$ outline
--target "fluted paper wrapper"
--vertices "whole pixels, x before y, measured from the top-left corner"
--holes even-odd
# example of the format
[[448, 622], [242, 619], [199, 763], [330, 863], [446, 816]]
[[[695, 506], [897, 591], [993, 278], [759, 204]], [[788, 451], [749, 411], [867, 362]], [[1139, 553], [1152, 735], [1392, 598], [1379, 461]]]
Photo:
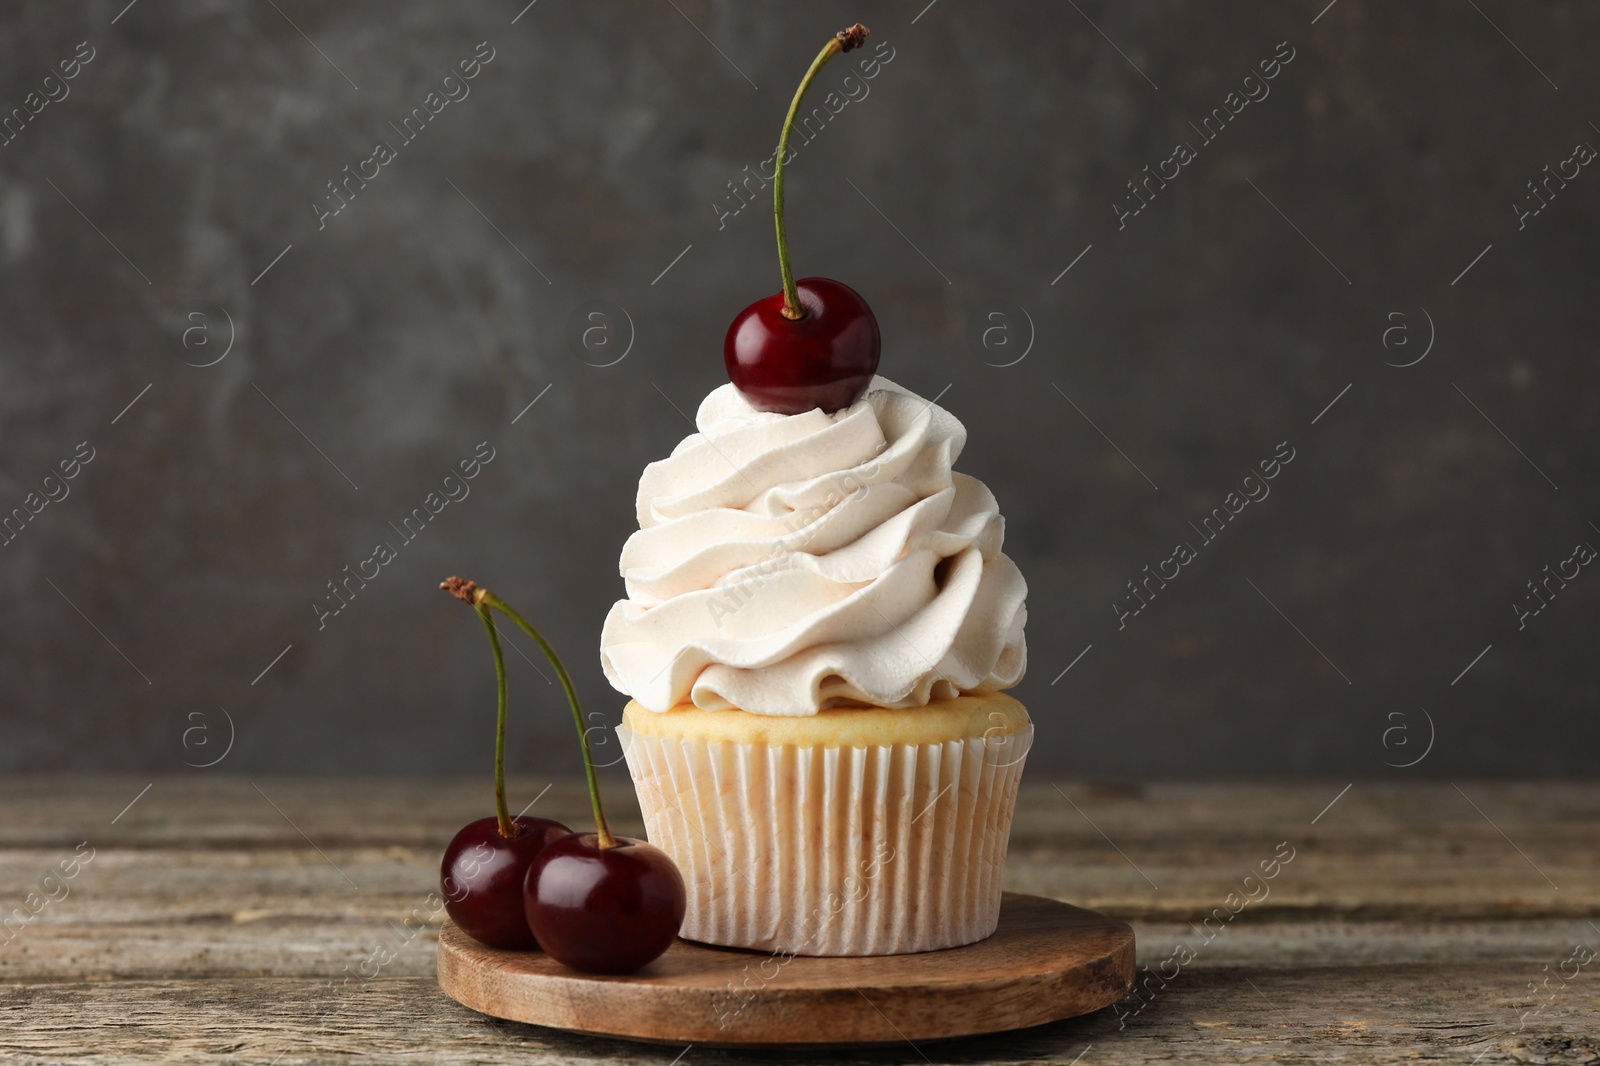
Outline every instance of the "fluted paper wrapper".
[[711, 944], [816, 956], [866, 956], [930, 951], [973, 943], [990, 935], [998, 924], [1002, 875], [1016, 793], [1033, 727], [1005, 737], [976, 737], [918, 745], [831, 748], [719, 742], [645, 735], [618, 727], [651, 842], [666, 851], [679, 866], [689, 891], [682, 937]]

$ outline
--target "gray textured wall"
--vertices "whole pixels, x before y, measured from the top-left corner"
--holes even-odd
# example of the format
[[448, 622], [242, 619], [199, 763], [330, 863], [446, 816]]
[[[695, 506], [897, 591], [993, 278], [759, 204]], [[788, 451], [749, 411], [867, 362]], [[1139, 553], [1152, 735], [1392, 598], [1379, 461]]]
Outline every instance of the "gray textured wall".
[[[1094, 776], [1593, 775], [1600, 578], [1570, 560], [1579, 541], [1598, 544], [1595, 349], [1599, 172], [1573, 159], [1576, 143], [1594, 143], [1600, 10], [1576, 3], [1287, 3], [1018, 4], [637, 2], [523, 3], [40, 2], [0, 13], [0, 101], [7, 110], [55, 94], [0, 152], [0, 512], [63, 491], [0, 550], [0, 767], [173, 770], [230, 752], [213, 772], [436, 773], [486, 769], [493, 683], [480, 629], [434, 585], [456, 571], [489, 583], [545, 624], [595, 711], [619, 712], [596, 651], [640, 470], [690, 431], [685, 416], [723, 377], [719, 343], [733, 313], [778, 285], [767, 202], [719, 219], [728, 183], [768, 154], [794, 82], [830, 32], [859, 18], [894, 56], [795, 161], [788, 195], [798, 271], [845, 279], [871, 300], [884, 330], [883, 373], [949, 406], [971, 432], [962, 467], [994, 488], [1008, 521], [1008, 546], [1030, 583], [1030, 674], [1018, 692], [1039, 722], [1038, 768]], [[483, 440], [495, 458], [340, 614], [318, 624], [325, 583], [370, 553]], [[1128, 581], [1170, 554], [1283, 441], [1294, 460], [1124, 628], [1114, 608]], [[512, 763], [520, 768], [576, 768], [559, 694], [512, 653]], [[391, 129], [482, 42], [494, 57], [410, 145]], [[320, 229], [315, 204], [382, 139], [397, 157]], [[1194, 129], [1276, 51], [1294, 55], [1210, 144]], [[1180, 142], [1197, 152], [1136, 216], [1125, 184]], [[575, 317], [605, 307], [627, 357], [612, 367], [573, 341]], [[1546, 565], [1579, 574], [1521, 628], [1514, 607]], [[1516, 216], [1545, 165], [1577, 172], [1536, 216]], [[94, 456], [68, 483], [44, 481], [83, 441]], [[68, 83], [43, 81], [85, 41], [94, 55]], [[824, 92], [850, 72], [841, 59], [818, 82]]]

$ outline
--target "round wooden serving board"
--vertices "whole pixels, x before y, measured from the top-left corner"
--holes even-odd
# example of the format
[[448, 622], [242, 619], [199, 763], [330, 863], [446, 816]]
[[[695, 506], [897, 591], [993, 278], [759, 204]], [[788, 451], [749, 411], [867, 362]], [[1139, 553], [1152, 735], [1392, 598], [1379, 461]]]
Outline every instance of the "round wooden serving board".
[[948, 1038], [1016, 1029], [1093, 1012], [1119, 1000], [1132, 986], [1135, 965], [1134, 934], [1126, 922], [1053, 900], [1007, 892], [996, 932], [984, 941], [961, 948], [910, 955], [847, 958], [784, 956], [677, 941], [662, 957], [638, 973], [616, 976], [580, 974], [539, 953], [502, 951], [482, 947], [447, 920], [441, 930], [438, 969], [440, 988], [465, 1006], [494, 1017], [595, 1034], [659, 1042], [744, 1045], [836, 1045]]

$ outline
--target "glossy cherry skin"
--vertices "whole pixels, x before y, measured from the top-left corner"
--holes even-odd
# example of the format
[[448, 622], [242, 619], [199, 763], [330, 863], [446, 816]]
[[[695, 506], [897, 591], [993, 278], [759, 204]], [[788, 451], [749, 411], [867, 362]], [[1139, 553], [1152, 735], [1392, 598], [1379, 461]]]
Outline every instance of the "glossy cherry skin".
[[727, 376], [747, 401], [758, 410], [796, 415], [818, 407], [829, 414], [851, 405], [865, 392], [878, 368], [881, 341], [878, 323], [862, 296], [842, 283], [824, 278], [807, 278], [796, 282], [804, 315], [798, 320], [783, 316], [783, 292], [756, 301], [736, 315], [725, 337], [724, 353]]
[[550, 842], [572, 834], [569, 828], [557, 822], [541, 818], [519, 817], [512, 820], [520, 831], [514, 839], [501, 836], [495, 816], [476, 820], [461, 829], [446, 848], [441, 865], [441, 893], [449, 916], [465, 933], [489, 947], [512, 950], [532, 950], [539, 946], [527, 923], [523, 899], [523, 888], [528, 867]]
[[528, 872], [525, 897], [527, 922], [547, 954], [573, 969], [595, 973], [627, 973], [640, 969], [664, 953], [676, 937], [686, 910], [686, 889], [678, 868], [662, 850], [637, 839], [617, 837], [614, 847], [601, 848], [596, 834], [575, 834], [551, 843], [534, 861]]

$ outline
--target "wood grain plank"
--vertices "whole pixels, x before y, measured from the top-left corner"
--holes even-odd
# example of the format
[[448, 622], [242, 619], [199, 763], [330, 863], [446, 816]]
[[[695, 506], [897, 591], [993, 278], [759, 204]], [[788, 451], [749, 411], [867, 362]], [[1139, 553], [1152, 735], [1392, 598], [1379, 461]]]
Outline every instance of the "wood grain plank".
[[[1417, 965], [1310, 969], [1256, 973], [1234, 969], [1197, 970], [1182, 977], [1122, 1029], [1114, 1010], [1000, 1036], [843, 1052], [790, 1053], [694, 1048], [681, 1061], [687, 1066], [752, 1062], [892, 1064], [1072, 1063], [1090, 1047], [1084, 1066], [1156, 1063], [1412, 1063], [1430, 1061], [1501, 1063], [1589, 1063], [1600, 1055], [1594, 976], [1583, 975], [1520, 1032], [1517, 996], [1531, 975], [1523, 965], [1480, 963], [1441, 968]], [[240, 979], [0, 985], [0, 1060], [18, 1064], [196, 1062], [299, 1066], [365, 1061], [458, 1064], [670, 1063], [682, 1048], [587, 1037], [485, 1018], [447, 999], [430, 978], [385, 979], [332, 992], [325, 982], [291, 979]]]
[[[244, 913], [360, 913], [379, 905], [397, 917], [419, 904], [436, 888], [438, 858], [444, 846], [313, 847], [298, 837], [277, 847], [187, 849], [126, 847], [101, 839], [92, 860], [67, 887], [70, 893], [57, 910], [92, 908], [107, 916], [182, 917]], [[1600, 911], [1600, 848], [1573, 849], [1574, 859], [1550, 862], [1543, 867], [1562, 887], [1554, 892], [1512, 851], [1511, 863], [1495, 856], [1492, 841], [1447, 862], [1423, 862], [1398, 847], [1391, 853], [1357, 856], [1303, 845], [1248, 912], [1278, 917], [1437, 920], [1516, 916], [1582, 918]], [[1199, 920], [1242, 888], [1242, 879], [1274, 853], [1271, 842], [1211, 852], [1191, 844], [1182, 852], [1122, 845], [1123, 852], [1012, 853], [1006, 862], [1005, 889], [1056, 898], [1126, 918]], [[72, 848], [0, 848], [0, 912], [18, 905]], [[1160, 885], [1152, 890], [1131, 862]]]
[[[104, 920], [235, 916], [238, 912], [284, 914], [406, 913], [436, 889], [440, 848], [401, 846], [316, 849], [302, 840], [276, 848], [224, 849], [142, 849], [101, 842], [92, 859], [64, 886], [69, 895], [45, 914], [74, 909]], [[1484, 855], [1476, 869], [1416, 863], [1399, 853], [1360, 860], [1303, 847], [1273, 880], [1260, 883], [1265, 896], [1249, 906], [1247, 913], [1287, 918], [1360, 917], [1367, 920], [1526, 917], [1585, 917], [1600, 908], [1594, 894], [1600, 875], [1578, 862], [1546, 867], [1563, 876], [1561, 893], [1530, 886], [1527, 867], [1495, 865]], [[1160, 890], [1152, 890], [1121, 855], [1010, 855], [1005, 888], [1058, 898], [1129, 917], [1199, 920], [1232, 892], [1245, 892], [1242, 882], [1271, 847], [1231, 857], [1196, 853], [1189, 864], [1152, 856], [1148, 870], [1163, 874]], [[64, 859], [73, 855], [71, 848], [0, 848], [0, 909], [21, 901]]]
[[[84, 923], [40, 920], [0, 949], [0, 982], [272, 976], [339, 979], [375, 965], [367, 960], [392, 957], [380, 967], [382, 976], [431, 976], [435, 971], [438, 924], [416, 933], [399, 924], [403, 919], [370, 915], [271, 917], [235, 921], [224, 918], [172, 921]], [[1582, 920], [1529, 919], [1492, 922], [1375, 922], [1259, 920], [1245, 915], [1204, 948], [1205, 965], [1286, 968], [1416, 963], [1450, 965], [1493, 960], [1526, 964], [1531, 978], [1544, 963], [1558, 961], [1573, 944], [1586, 943], [1600, 950], [1600, 936]], [[1134, 920], [1140, 962], [1153, 966], [1168, 957], [1177, 943], [1196, 941], [1192, 925]]]
[[[1086, 786], [1049, 782], [1028, 782], [1022, 790], [1007, 869], [1007, 889], [1049, 896], [1128, 918], [1198, 918], [1217, 906], [1283, 840], [1296, 853], [1257, 910], [1313, 917], [1449, 919], [1508, 915], [1580, 917], [1600, 909], [1600, 785], [1466, 785], [1471, 803], [1450, 785], [1357, 785], [1316, 823], [1312, 823], [1342, 785]], [[323, 891], [341, 892], [339, 870], [354, 883], [390, 877], [383, 866], [439, 854], [456, 827], [488, 810], [483, 782], [264, 780], [164, 778], [113, 827], [108, 820], [149, 781], [88, 779], [65, 786], [23, 778], [0, 782], [0, 806], [17, 815], [0, 821], [1, 877], [19, 870], [79, 842], [142, 851], [220, 850], [259, 855], [263, 871], [276, 867], [303, 873]], [[586, 802], [578, 782], [560, 781], [543, 794], [536, 811], [586, 826]], [[643, 832], [629, 788], [612, 788], [614, 820], [622, 832]], [[549, 783], [518, 782], [514, 794], [532, 799]], [[431, 878], [415, 883], [425, 893]]]
[[[1323, 808], [1343, 790], [1345, 782], [1111, 785], [1052, 780], [1030, 769], [1020, 793], [1012, 837], [1017, 846], [1105, 843], [1096, 826], [1118, 844], [1203, 842], [1239, 846], [1294, 833], [1294, 839], [1385, 851], [1398, 842], [1414, 843], [1429, 852], [1450, 852], [1457, 838], [1505, 841], [1470, 803], [1475, 803], [1520, 846], [1555, 847], [1584, 840], [1600, 821], [1600, 783], [1510, 783], [1408, 784], [1359, 782], [1323, 815]], [[249, 845], [286, 843], [298, 835], [262, 797], [263, 792], [318, 842], [376, 845], [432, 842], [492, 808], [488, 779], [239, 778], [211, 773], [168, 777], [69, 777], [13, 776], [0, 781], [0, 846], [63, 845], [114, 831], [120, 843], [135, 847], [190, 846], [197, 842]], [[539, 797], [536, 812], [587, 825], [587, 803], [580, 778], [523, 779], [509, 783], [513, 808]], [[640, 825], [626, 776], [605, 772], [609, 814], [618, 821]], [[109, 822], [148, 783], [153, 788], [113, 828]]]

